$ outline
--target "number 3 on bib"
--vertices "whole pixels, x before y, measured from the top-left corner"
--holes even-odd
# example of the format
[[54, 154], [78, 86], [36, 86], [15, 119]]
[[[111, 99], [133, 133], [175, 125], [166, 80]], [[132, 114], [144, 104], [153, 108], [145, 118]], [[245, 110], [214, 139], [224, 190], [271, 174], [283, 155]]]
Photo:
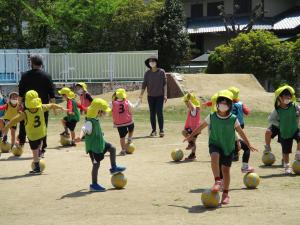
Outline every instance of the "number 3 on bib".
[[35, 116], [34, 119], [34, 128], [36, 128], [40, 126], [41, 125], [40, 116]]

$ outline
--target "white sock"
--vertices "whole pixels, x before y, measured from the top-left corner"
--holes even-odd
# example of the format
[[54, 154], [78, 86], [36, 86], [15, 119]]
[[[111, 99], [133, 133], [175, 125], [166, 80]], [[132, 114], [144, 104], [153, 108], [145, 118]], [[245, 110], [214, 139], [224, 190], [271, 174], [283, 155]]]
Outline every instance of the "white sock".
[[247, 168], [248, 167], [248, 163], [244, 163], [243, 161], [242, 166], [242, 168]]
[[299, 148], [296, 152], [297, 155], [300, 155], [300, 151]]
[[128, 141], [132, 141], [132, 137], [128, 137]]
[[284, 167], [287, 168], [285, 167], [290, 167], [290, 164], [288, 163], [284, 163]]

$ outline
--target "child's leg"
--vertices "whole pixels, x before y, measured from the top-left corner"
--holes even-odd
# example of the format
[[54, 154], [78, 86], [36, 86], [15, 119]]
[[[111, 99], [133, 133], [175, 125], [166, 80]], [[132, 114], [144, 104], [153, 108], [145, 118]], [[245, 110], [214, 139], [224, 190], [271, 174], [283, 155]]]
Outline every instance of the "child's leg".
[[128, 143], [129, 145], [132, 141], [132, 139], [134, 131], [134, 123], [128, 126]]
[[213, 174], [215, 178], [220, 178], [220, 171], [219, 160], [220, 156], [219, 153], [215, 152], [214, 152], [210, 154], [211, 158], [211, 167]]
[[[5, 121], [1, 119], [0, 122], [0, 129], [3, 130], [3, 129], [5, 126]], [[3, 135], [2, 138], [3, 136], [3, 141], [6, 142], [7, 138], [7, 132], [2, 131], [2, 135]]]
[[106, 189], [98, 184], [98, 173], [100, 165], [100, 161], [104, 158], [104, 155], [100, 154], [97, 154], [93, 152], [89, 152], [89, 155], [93, 166], [92, 167], [91, 175], [92, 179], [92, 184], [90, 186], [90, 191], [105, 191]]
[[75, 139], [75, 134], [74, 130], [72, 131], [71, 132], [71, 138], [73, 142]]
[[33, 156], [34, 168], [30, 173], [37, 174], [38, 174], [42, 171], [40, 171], [39, 160], [39, 155], [42, 142], [42, 139], [38, 139], [40, 140], [32, 141], [29, 140], [29, 144], [31, 149], [32, 149]]
[[120, 142], [121, 148], [122, 150], [126, 150], [127, 146], [126, 145], [126, 137], [122, 137], [121, 139], [120, 137]]
[[64, 129], [64, 132], [61, 133], [61, 135], [68, 134], [68, 130], [66, 117], [64, 117], [61, 121], [62, 124]]
[[222, 166], [221, 170], [222, 168], [223, 178], [223, 190], [227, 191], [229, 190], [230, 180], [230, 167], [222, 165]]
[[249, 162], [251, 150], [249, 148], [241, 138], [239, 141], [241, 146], [241, 150], [242, 148], [243, 150], [242, 165], [241, 170], [243, 173], [247, 173], [252, 172], [254, 171], [254, 167], [253, 169], [250, 165], [249, 167]]
[[16, 130], [14, 127], [10, 129], [11, 133], [11, 145], [13, 146], [15, 143], [15, 136]]
[[300, 140], [297, 144], [297, 148], [295, 156], [295, 160], [300, 160]]
[[283, 139], [281, 138], [280, 142], [282, 147], [283, 163], [284, 169], [286, 174], [290, 174], [292, 171], [290, 167], [289, 160], [289, 154], [293, 153], [292, 152], [293, 140], [292, 138], [288, 139]]
[[116, 148], [109, 143], [105, 143], [105, 148], [104, 152], [108, 151], [110, 154], [110, 159], [111, 167], [110, 171], [112, 174], [124, 171], [126, 169], [125, 167], [121, 167], [116, 165]]
[[125, 126], [123, 127], [118, 127], [118, 131], [120, 139], [121, 150], [120, 155], [126, 155], [126, 150], [127, 148], [126, 143], [125, 139], [126, 141], [126, 137], [128, 130], [127, 132], [127, 127]]

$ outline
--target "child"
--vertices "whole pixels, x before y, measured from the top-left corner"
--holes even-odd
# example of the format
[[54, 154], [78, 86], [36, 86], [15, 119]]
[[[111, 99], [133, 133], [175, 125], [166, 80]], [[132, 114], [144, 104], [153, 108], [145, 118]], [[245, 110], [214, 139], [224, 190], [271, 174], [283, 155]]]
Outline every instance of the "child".
[[[3, 118], [0, 121], [0, 129], [3, 129], [7, 123], [9, 123], [10, 120], [18, 114], [18, 100], [19, 94], [16, 92], [11, 92], [9, 95], [9, 102], [4, 105], [0, 106], [0, 111], [5, 111]], [[11, 146], [13, 147], [15, 143], [15, 134], [17, 127], [18, 126], [12, 126], [10, 130], [11, 130]], [[7, 142], [7, 132], [2, 131], [3, 137], [2, 141], [5, 143]]]
[[[6, 101], [1, 92], [0, 93], [0, 106], [2, 106], [6, 104]], [[0, 111], [0, 117], [1, 119], [4, 115], [4, 111]], [[0, 128], [0, 139], [2, 139], [2, 131]]]
[[62, 124], [64, 128], [64, 132], [63, 132], [59, 135], [69, 136], [68, 128], [70, 130], [71, 134], [71, 146], [76, 146], [75, 141], [75, 130], [74, 132], [77, 123], [80, 119], [80, 113], [78, 109], [78, 105], [75, 99], [75, 94], [67, 87], [65, 87], [58, 91], [58, 92], [63, 98], [67, 103], [67, 110], [68, 108], [67, 116], [62, 119]]
[[111, 166], [110, 173], [115, 174], [123, 171], [127, 168], [121, 167], [116, 165], [116, 149], [109, 143], [104, 140], [102, 130], [97, 117], [102, 117], [107, 113], [111, 111], [108, 104], [105, 100], [99, 98], [95, 98], [92, 102], [87, 111], [86, 120], [84, 125], [81, 130], [80, 137], [77, 138], [76, 141], [80, 141], [83, 135], [85, 135], [85, 143], [86, 153], [88, 153], [91, 159], [93, 165], [92, 170], [92, 183], [90, 186], [90, 191], [105, 191], [106, 189], [100, 185], [99, 185], [97, 180], [98, 176], [98, 172], [100, 165], [100, 161], [102, 161], [106, 152], [110, 152], [110, 158]]
[[[186, 105], [188, 109], [188, 112], [185, 124], [184, 129], [182, 132], [183, 136], [186, 137], [190, 135], [200, 124], [200, 102], [193, 93], [187, 93], [183, 98], [183, 100]], [[193, 136], [195, 137], [190, 141], [189, 142], [187, 147], [186, 150], [191, 150], [191, 151], [190, 155], [184, 160], [192, 160], [196, 159], [196, 154], [195, 156], [196, 148], [196, 142], [197, 136]]]
[[227, 90], [223, 90], [218, 93], [218, 96], [216, 102], [217, 111], [210, 113], [197, 129], [195, 129], [189, 137], [184, 140], [190, 141], [196, 135], [200, 133], [204, 128], [208, 126], [210, 130], [209, 135], [209, 150], [211, 158], [211, 165], [213, 174], [215, 179], [215, 183], [211, 189], [212, 192], [218, 192], [221, 188], [222, 183], [220, 176], [220, 166], [223, 174], [223, 191], [221, 203], [224, 204], [229, 204], [229, 197], [228, 193], [230, 182], [230, 169], [232, 162], [232, 158], [235, 147], [235, 131], [237, 131], [241, 137], [242, 137], [246, 144], [252, 151], [258, 151], [251, 146], [246, 135], [240, 126], [236, 116], [231, 113], [232, 107], [232, 102], [233, 96], [231, 92]]
[[278, 126], [279, 130], [279, 138], [282, 148], [283, 159], [284, 169], [285, 174], [291, 174], [292, 171], [289, 162], [289, 156], [292, 152], [293, 139], [297, 140], [297, 149], [295, 157], [296, 160], [300, 160], [300, 132], [298, 126], [298, 120], [300, 109], [295, 103], [296, 102], [296, 98], [294, 89], [291, 86], [285, 85], [275, 90], [275, 108], [270, 115], [269, 120], [270, 124], [274, 126]]
[[[80, 103], [83, 107], [87, 108], [91, 103], [93, 99], [91, 95], [88, 93], [87, 89], [87, 85], [85, 83], [81, 82], [80, 82], [78, 83], [77, 83], [75, 87], [76, 89], [77, 94], [80, 96]], [[81, 114], [83, 111], [84, 110], [81, 110]]]
[[[239, 89], [235, 87], [230, 87], [228, 90], [232, 92], [233, 96], [233, 103], [232, 112], [237, 118], [239, 122], [242, 129], [244, 129], [244, 114], [249, 116], [250, 111], [246, 105], [239, 100]], [[242, 159], [243, 164], [241, 169], [242, 173], [247, 173], [255, 171], [253, 170], [255, 169], [250, 166], [249, 166], [250, 150], [243, 140], [244, 139], [239, 139], [237, 135], [235, 153], [234, 151], [233, 161], [238, 161], [239, 159], [239, 150], [242, 149], [244, 151]]]
[[[132, 138], [134, 130], [134, 123], [132, 114], [132, 110], [138, 106], [138, 103], [134, 105], [128, 100], [126, 99], [127, 97], [125, 89], [120, 88], [115, 91], [112, 97], [112, 115], [113, 119], [114, 127], [117, 127], [120, 139], [121, 150], [120, 155], [124, 156], [125, 154], [126, 156], [126, 150], [128, 146], [132, 141]], [[126, 145], [125, 141], [125, 138], [128, 133], [128, 141]]]
[[41, 172], [39, 165], [39, 153], [40, 155], [43, 140], [46, 135], [47, 131], [46, 124], [45, 126], [44, 112], [48, 111], [51, 109], [57, 109], [66, 110], [60, 106], [56, 104], [43, 104], [36, 91], [31, 90], [26, 93], [25, 98], [25, 104], [26, 108], [24, 112], [20, 112], [18, 115], [11, 119], [11, 121], [5, 126], [4, 131], [7, 132], [9, 128], [13, 127], [19, 122], [23, 120], [25, 121], [25, 128], [27, 136], [28, 136], [29, 144], [33, 154], [34, 169], [29, 173], [34, 174], [40, 174]]

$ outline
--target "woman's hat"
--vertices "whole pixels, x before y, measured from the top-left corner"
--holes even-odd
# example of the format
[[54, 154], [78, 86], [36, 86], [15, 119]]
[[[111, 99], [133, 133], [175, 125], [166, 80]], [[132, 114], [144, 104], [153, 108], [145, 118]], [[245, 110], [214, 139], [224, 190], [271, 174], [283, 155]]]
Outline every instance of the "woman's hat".
[[75, 85], [77, 86], [81, 86], [85, 92], [86, 90], [87, 92], [87, 86], [84, 82], [80, 82]]
[[88, 108], [87, 113], [87, 118], [96, 118], [100, 110], [107, 113], [111, 111], [111, 110], [108, 103], [104, 100], [100, 98], [94, 98], [91, 104]]
[[151, 56], [145, 60], [145, 64], [148, 68], [152, 69], [151, 68], [149, 64], [150, 59], [155, 60], [158, 65], [158, 57], [154, 55], [152, 56]]
[[126, 91], [125, 89], [121, 88], [120, 88], [116, 90], [116, 97], [120, 99], [126, 99], [127, 98]]
[[42, 106], [42, 102], [40, 98], [39, 97], [37, 92], [33, 90], [31, 90], [27, 92], [25, 96], [25, 104], [26, 108], [32, 109], [41, 107]]

